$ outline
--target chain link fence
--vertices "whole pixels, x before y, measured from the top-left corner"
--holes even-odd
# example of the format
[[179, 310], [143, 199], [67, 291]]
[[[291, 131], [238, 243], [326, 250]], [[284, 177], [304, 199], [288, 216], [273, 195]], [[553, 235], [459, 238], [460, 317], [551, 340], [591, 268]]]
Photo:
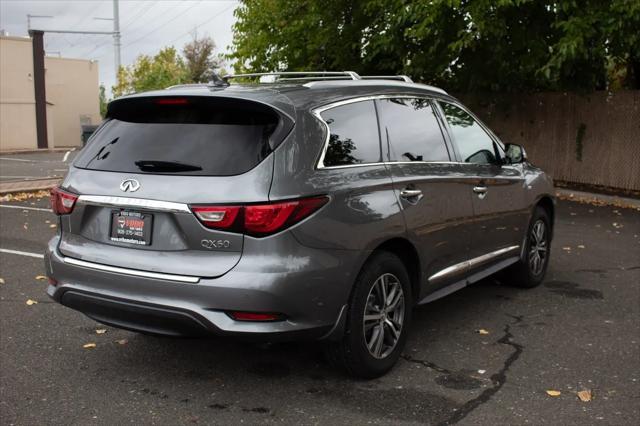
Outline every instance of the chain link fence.
[[555, 180], [582, 184], [603, 186], [635, 191], [640, 190], [640, 91], [620, 91], [616, 92], [596, 92], [587, 94], [567, 93], [556, 93], [468, 95], [458, 97], [495, 131], [505, 143], [516, 143], [524, 146], [531, 161], [552, 175]]

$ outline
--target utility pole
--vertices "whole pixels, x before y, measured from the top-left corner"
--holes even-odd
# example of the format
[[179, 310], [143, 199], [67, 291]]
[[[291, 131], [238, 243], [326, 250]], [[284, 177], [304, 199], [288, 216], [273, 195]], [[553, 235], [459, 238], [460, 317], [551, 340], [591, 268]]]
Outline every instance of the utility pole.
[[[71, 34], [85, 34], [108, 35], [112, 35], [114, 40], [115, 77], [117, 78], [118, 72], [121, 65], [121, 38], [119, 16], [119, 0], [113, 0], [113, 18], [93, 18], [100, 20], [113, 20], [113, 31], [88, 31], [66, 30], [32, 30], [42, 33], [48, 32], [48, 33]], [[37, 15], [33, 15], [27, 14], [27, 19], [30, 32], [31, 32], [31, 18], [50, 18], [53, 16]]]
[[37, 15], [27, 14], [27, 24], [28, 30], [31, 30], [31, 19], [34, 18], [53, 18], [53, 16], [49, 15]]
[[118, 74], [121, 63], [121, 51], [120, 53], [121, 45], [121, 39], [119, 17], [119, 0], [113, 0], [113, 36], [114, 40], [115, 70], [116, 79]]

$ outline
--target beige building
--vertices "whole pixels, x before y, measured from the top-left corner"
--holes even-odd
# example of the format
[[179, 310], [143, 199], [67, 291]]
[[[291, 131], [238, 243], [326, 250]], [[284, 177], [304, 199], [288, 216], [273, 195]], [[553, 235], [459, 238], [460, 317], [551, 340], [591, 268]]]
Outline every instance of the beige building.
[[[46, 105], [46, 148], [81, 146], [82, 124], [99, 124], [101, 120], [99, 112], [99, 94], [98, 63], [94, 61], [51, 57], [44, 57], [44, 82]], [[32, 38], [26, 37], [16, 37], [0, 36], [0, 151], [31, 150], [38, 148], [38, 139], [36, 105], [36, 92], [34, 82], [34, 59]]]

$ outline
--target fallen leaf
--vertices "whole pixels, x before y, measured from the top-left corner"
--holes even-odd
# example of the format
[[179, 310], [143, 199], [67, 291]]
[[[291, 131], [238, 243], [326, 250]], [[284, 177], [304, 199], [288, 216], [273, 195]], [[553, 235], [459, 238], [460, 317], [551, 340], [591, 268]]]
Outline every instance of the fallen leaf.
[[120, 339], [115, 342], [121, 345], [125, 345], [129, 342], [128, 341], [127, 339]]
[[549, 396], [556, 397], [561, 395], [561, 392], [556, 390], [546, 390], [546, 392]]
[[96, 347], [96, 343], [87, 343], [83, 345], [83, 348], [88, 349], [92, 349]]
[[489, 333], [490, 332], [484, 329], [479, 329], [478, 328], [477, 333], [483, 335], [488, 335]]
[[55, 224], [50, 224], [49, 227], [51, 228], [55, 228], [58, 226]]
[[107, 330], [105, 329], [97, 329], [95, 330], [96, 334], [102, 334], [106, 333]]
[[592, 395], [591, 390], [586, 389], [578, 392], [577, 393], [578, 398], [583, 402], [587, 402], [591, 401], [592, 397]]
[[46, 280], [47, 278], [46, 276], [42, 275], [38, 275], [34, 278], [37, 280]]
[[30, 306], [39, 303], [35, 300], [29, 299], [26, 302], [26, 304]]

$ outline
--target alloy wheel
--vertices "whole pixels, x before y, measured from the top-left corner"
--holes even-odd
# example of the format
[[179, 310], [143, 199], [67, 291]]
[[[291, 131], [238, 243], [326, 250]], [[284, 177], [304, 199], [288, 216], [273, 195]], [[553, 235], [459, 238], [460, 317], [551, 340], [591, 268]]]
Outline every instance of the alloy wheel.
[[371, 355], [378, 359], [386, 358], [396, 346], [401, 336], [404, 319], [405, 307], [404, 293], [401, 283], [395, 275], [386, 273], [376, 279], [368, 295], [364, 313], [363, 328], [365, 343]]
[[530, 235], [529, 258], [529, 265], [532, 275], [538, 275], [543, 271], [547, 257], [548, 248], [546, 226], [543, 220], [537, 220], [532, 227]]

